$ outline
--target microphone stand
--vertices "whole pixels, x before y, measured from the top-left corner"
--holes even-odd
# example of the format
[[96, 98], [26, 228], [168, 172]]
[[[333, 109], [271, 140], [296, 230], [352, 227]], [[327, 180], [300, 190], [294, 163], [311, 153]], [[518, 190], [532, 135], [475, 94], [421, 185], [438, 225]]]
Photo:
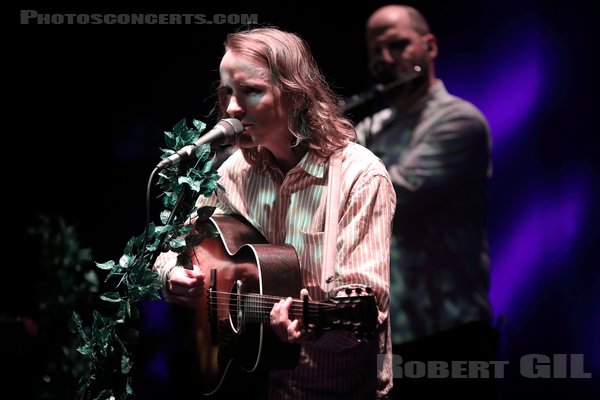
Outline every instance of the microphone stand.
[[385, 85], [380, 83], [373, 86], [364, 92], [353, 95], [343, 100], [339, 103], [339, 107], [342, 112], [347, 113], [375, 99], [376, 97], [388, 94], [407, 82], [411, 81], [421, 75], [421, 66], [415, 66], [413, 70], [403, 75], [397, 79]]
[[[142, 246], [142, 256], [139, 260], [143, 260], [147, 252], [148, 232], [151, 220], [150, 215], [150, 197], [152, 184], [155, 176], [162, 169], [155, 167], [150, 176], [147, 187], [146, 194], [146, 221]], [[177, 214], [182, 201], [187, 194], [187, 187], [183, 184], [182, 190], [173, 208], [170, 213], [168, 220], [165, 224], [166, 226], [171, 225]], [[165, 245], [165, 241], [168, 237], [164, 237], [155, 250], [150, 255], [149, 265], [152, 266], [155, 262], [161, 252], [167, 251], [168, 249]]]

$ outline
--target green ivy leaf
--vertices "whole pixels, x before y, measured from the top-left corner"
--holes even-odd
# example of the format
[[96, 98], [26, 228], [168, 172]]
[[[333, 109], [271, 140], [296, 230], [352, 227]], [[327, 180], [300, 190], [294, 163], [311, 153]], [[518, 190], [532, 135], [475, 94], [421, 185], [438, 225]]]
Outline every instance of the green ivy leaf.
[[96, 261], [95, 265], [99, 268], [104, 270], [108, 270], [112, 269], [115, 265], [115, 262], [111, 260], [108, 261], [103, 263], [97, 263]]
[[92, 353], [92, 349], [90, 345], [89, 344], [85, 344], [83, 345], [78, 347], [77, 350], [80, 353], [85, 356], [89, 358], [89, 357]]
[[118, 302], [122, 301], [122, 300], [118, 292], [109, 292], [101, 295], [100, 296], [101, 299], [105, 301], [112, 302]]
[[94, 400], [108, 400], [113, 398], [113, 391], [111, 390], [102, 390], [95, 398], [94, 396]]
[[71, 318], [69, 322], [69, 330], [73, 333], [77, 333], [85, 337], [85, 334], [83, 330], [83, 321], [79, 314], [75, 312], [73, 312], [71, 316]]
[[171, 240], [169, 243], [169, 245], [172, 250], [177, 252], [180, 249], [184, 248], [186, 244], [185, 238], [182, 237]]
[[206, 123], [205, 123], [202, 121], [195, 119], [193, 119], [192, 122], [197, 131], [202, 132], [206, 129]]

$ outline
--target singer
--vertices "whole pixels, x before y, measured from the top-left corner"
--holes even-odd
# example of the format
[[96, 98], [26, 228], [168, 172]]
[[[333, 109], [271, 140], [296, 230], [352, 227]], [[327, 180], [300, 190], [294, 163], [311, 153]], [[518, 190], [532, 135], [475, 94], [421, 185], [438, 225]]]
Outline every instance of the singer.
[[[438, 43], [423, 15], [413, 7], [391, 4], [376, 10], [368, 19], [366, 29], [370, 71], [376, 81], [384, 83], [391, 82], [410, 71], [417, 65], [422, 69], [421, 75], [387, 98], [387, 106], [367, 117], [356, 126], [359, 139], [383, 160], [391, 176], [397, 197], [391, 258], [391, 317], [394, 354], [401, 357], [403, 361], [438, 362], [496, 360], [497, 333], [491, 326], [491, 308], [488, 296], [489, 282], [489, 255], [485, 231], [486, 185], [491, 173], [491, 142], [488, 124], [483, 114], [472, 104], [448, 93], [442, 81], [436, 78], [434, 63], [438, 55]], [[394, 379], [394, 399], [422, 398], [495, 398], [493, 379]]]
[[[229, 34], [225, 43], [225, 52], [220, 63], [220, 82], [218, 93], [220, 116], [240, 120], [244, 129], [235, 142], [237, 149], [218, 169], [220, 188], [209, 198], [199, 197], [198, 206], [217, 206], [214, 215], [236, 215], [256, 229], [268, 242], [268, 246], [291, 245], [297, 254], [299, 269], [297, 287], [303, 290], [276, 297], [268, 306], [265, 327], [279, 343], [299, 347], [299, 358], [289, 368], [268, 370], [268, 387], [253, 387], [252, 376], [221, 384], [214, 395], [225, 397], [242, 394], [248, 398], [293, 399], [385, 399], [391, 390], [391, 355], [388, 313], [389, 255], [392, 216], [395, 204], [395, 194], [384, 165], [366, 148], [356, 143], [354, 127], [338, 108], [338, 101], [319, 70], [307, 45], [299, 36], [274, 28], [258, 28]], [[165, 299], [179, 305], [196, 307], [210, 285], [210, 267], [216, 265], [217, 281], [221, 270], [232, 268], [225, 257], [214, 257], [199, 245], [192, 259], [198, 262], [191, 270], [178, 267], [176, 253], [168, 252], [160, 255], [154, 267], [163, 280]], [[335, 328], [319, 330], [305, 322], [298, 308], [305, 311], [317, 301], [360, 301], [361, 292], [375, 297], [374, 314], [354, 322], [359, 326], [373, 322], [373, 336], [368, 340], [357, 336], [354, 331]], [[264, 272], [271, 279], [276, 279], [280, 288], [293, 283], [294, 276], [285, 274], [281, 265]], [[242, 287], [257, 266], [246, 260], [240, 270]], [[199, 382], [209, 391], [208, 382]], [[198, 310], [201, 319], [207, 311]]]

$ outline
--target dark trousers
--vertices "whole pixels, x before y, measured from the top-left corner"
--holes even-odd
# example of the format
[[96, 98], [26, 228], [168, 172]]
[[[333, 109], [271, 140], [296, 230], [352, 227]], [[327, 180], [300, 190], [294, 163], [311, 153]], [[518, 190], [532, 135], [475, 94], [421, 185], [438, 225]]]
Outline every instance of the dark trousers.
[[498, 360], [499, 332], [486, 322], [473, 322], [427, 337], [404, 344], [393, 346], [394, 362], [393, 399], [444, 398], [471, 399], [497, 399], [497, 378], [494, 378], [494, 366], [488, 362]]

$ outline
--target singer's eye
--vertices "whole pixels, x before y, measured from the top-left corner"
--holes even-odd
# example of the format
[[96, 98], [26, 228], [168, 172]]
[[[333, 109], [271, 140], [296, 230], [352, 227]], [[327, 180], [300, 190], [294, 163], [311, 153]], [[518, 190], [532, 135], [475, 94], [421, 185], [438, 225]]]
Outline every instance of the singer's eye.
[[247, 87], [244, 87], [243, 92], [248, 95], [254, 94], [258, 94], [262, 93], [262, 90], [256, 87], [249, 86], [245, 86]]

